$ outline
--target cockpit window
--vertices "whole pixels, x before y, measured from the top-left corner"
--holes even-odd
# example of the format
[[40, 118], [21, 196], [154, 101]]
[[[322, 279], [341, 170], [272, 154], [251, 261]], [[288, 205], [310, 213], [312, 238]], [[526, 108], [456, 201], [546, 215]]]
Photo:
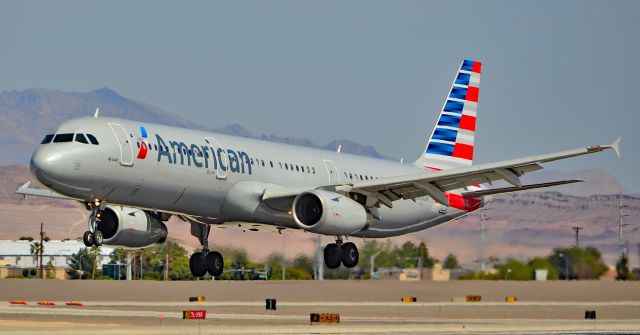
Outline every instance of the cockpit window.
[[58, 134], [54, 136], [53, 142], [56, 143], [69, 142], [73, 141], [74, 134], [72, 133], [64, 133], [62, 134]]
[[42, 140], [41, 144], [47, 144], [51, 142], [54, 136], [53, 134], [48, 134], [48, 136], [47, 134], [43, 140]]
[[97, 139], [91, 134], [86, 134], [86, 135], [90, 142], [94, 145], [98, 145], [99, 143]]
[[84, 135], [80, 133], [77, 133], [75, 136], [75, 141], [78, 142], [86, 144], [90, 144], [89, 143]]

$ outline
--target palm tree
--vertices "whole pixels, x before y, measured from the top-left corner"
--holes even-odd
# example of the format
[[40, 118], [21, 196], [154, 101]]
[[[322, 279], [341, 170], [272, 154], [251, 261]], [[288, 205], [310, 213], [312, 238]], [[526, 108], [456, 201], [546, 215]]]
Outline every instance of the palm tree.
[[43, 250], [43, 246], [39, 241], [35, 241], [31, 243], [30, 248], [30, 253], [35, 256], [36, 256], [36, 266], [38, 269], [40, 265], [39, 262], [40, 261], [38, 256], [45, 250]]

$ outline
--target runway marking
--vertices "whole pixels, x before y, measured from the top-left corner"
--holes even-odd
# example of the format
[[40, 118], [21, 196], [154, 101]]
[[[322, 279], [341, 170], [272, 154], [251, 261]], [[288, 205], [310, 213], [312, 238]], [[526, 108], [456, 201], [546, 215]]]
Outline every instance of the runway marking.
[[[534, 301], [530, 302], [524, 301], [513, 302], [509, 303], [505, 302], [477, 302], [473, 303], [463, 302], [418, 302], [409, 304], [401, 302], [303, 302], [279, 301], [278, 306], [300, 307], [307, 306], [330, 307], [403, 307], [407, 308], [424, 307], [502, 307], [529, 306], [543, 306], [576, 307], [590, 306], [597, 307], [616, 307], [620, 306], [633, 307], [640, 307], [640, 301], [590, 302], [548, 302]], [[173, 301], [161, 302], [148, 302], [126, 301], [113, 302], [87, 301], [85, 306], [137, 306], [160, 307], [183, 307], [188, 306], [193, 307], [195, 303], [177, 302]], [[243, 307], [264, 306], [264, 301], [247, 301], [243, 302], [235, 301], [207, 301], [203, 302], [198, 302], [196, 306], [217, 307]]]

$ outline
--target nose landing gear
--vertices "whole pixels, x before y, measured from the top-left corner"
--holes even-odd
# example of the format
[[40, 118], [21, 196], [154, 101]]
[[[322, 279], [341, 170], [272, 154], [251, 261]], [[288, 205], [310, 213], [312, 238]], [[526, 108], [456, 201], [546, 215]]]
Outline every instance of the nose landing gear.
[[341, 263], [348, 268], [353, 268], [358, 264], [359, 258], [359, 253], [356, 245], [352, 242], [343, 243], [342, 237], [338, 236], [335, 243], [331, 243], [326, 246], [324, 250], [324, 260], [327, 267], [331, 269], [335, 269], [339, 267]]
[[202, 251], [197, 251], [191, 255], [189, 263], [190, 271], [194, 277], [203, 277], [208, 272], [212, 277], [220, 276], [224, 269], [224, 263], [222, 255], [216, 251], [209, 251], [208, 246], [208, 237], [210, 230], [210, 225], [206, 224], [192, 222], [191, 234], [199, 239], [202, 246]]
[[83, 235], [83, 242], [86, 247], [101, 246], [103, 242], [103, 236], [102, 232], [98, 228], [98, 223], [100, 219], [101, 213], [104, 207], [101, 203], [101, 201], [96, 199], [96, 200], [90, 203], [89, 204], [91, 211], [88, 221], [89, 231], [85, 231]]

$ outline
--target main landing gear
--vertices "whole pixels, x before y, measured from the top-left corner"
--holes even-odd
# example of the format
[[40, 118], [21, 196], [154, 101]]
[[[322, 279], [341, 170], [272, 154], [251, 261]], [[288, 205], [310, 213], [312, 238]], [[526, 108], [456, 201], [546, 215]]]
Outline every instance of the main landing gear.
[[83, 235], [83, 242], [86, 247], [90, 247], [95, 246], [100, 247], [103, 243], [103, 236], [102, 232], [98, 228], [98, 222], [100, 221], [101, 211], [104, 208], [99, 200], [95, 200], [89, 204], [91, 211], [88, 221], [89, 231], [85, 231]]
[[194, 277], [201, 277], [205, 276], [207, 272], [214, 277], [221, 275], [224, 269], [224, 264], [222, 255], [216, 251], [209, 251], [208, 246], [208, 237], [210, 230], [210, 225], [199, 223], [192, 223], [191, 230], [192, 235], [198, 238], [202, 246], [202, 251], [197, 251], [191, 255], [189, 263], [190, 271]]
[[359, 260], [359, 253], [356, 245], [352, 242], [343, 243], [342, 238], [338, 236], [335, 243], [328, 244], [324, 249], [324, 260], [327, 267], [331, 269], [335, 269], [339, 267], [341, 263], [348, 268], [352, 268], [356, 266]]

